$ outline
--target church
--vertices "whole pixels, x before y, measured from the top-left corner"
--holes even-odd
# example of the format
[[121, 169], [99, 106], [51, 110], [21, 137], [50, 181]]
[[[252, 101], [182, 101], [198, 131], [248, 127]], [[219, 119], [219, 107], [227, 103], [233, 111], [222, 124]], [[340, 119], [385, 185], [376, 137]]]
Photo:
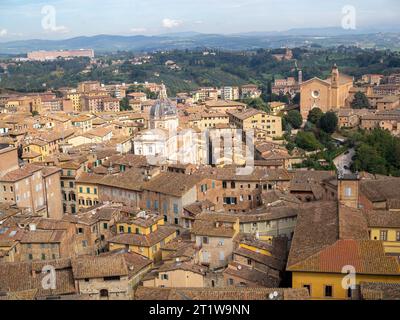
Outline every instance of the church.
[[179, 122], [177, 114], [177, 110], [175, 104], [168, 98], [165, 85], [163, 83], [158, 98], [155, 104], [151, 107], [149, 116], [149, 129], [141, 133], [133, 139], [134, 153], [140, 155], [157, 158], [161, 162], [165, 161], [176, 145], [176, 140], [177, 138], [176, 133]]
[[344, 108], [347, 100], [350, 94], [350, 90], [353, 86], [353, 77], [339, 73], [339, 70], [336, 64], [332, 68], [331, 76], [324, 80], [315, 77], [302, 83], [300, 87], [300, 108], [303, 119], [307, 119], [308, 113], [314, 108], [319, 108], [324, 112], [331, 111], [336, 111], [341, 108]]

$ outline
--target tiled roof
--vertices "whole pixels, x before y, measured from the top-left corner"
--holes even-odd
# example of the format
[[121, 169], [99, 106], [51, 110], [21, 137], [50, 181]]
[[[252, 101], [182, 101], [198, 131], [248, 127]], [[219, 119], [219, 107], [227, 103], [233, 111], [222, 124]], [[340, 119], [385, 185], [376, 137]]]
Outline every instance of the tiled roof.
[[144, 182], [143, 176], [141, 172], [137, 170], [133, 169], [128, 171], [120, 173], [116, 175], [108, 175], [97, 182], [101, 185], [120, 188], [129, 190], [140, 191]]
[[337, 203], [332, 201], [333, 202], [320, 202], [305, 204], [297, 217], [297, 221], [292, 241], [287, 265], [290, 266], [295, 264], [318, 252], [324, 248], [335, 243], [338, 238], [339, 234], [338, 222]]
[[151, 247], [160, 242], [164, 239], [176, 232], [176, 228], [168, 226], [159, 226], [157, 230], [147, 235], [131, 234], [128, 233], [124, 234], [119, 234], [110, 239], [108, 243], [124, 244], [137, 246], [144, 247]]
[[396, 275], [398, 275], [400, 281], [400, 270], [398, 261], [396, 257], [385, 256], [383, 242], [371, 240], [338, 240], [333, 244], [323, 249], [311, 256], [305, 258], [297, 263], [290, 265], [288, 271], [318, 272], [335, 273], [342, 273], [342, 267], [349, 265], [354, 266], [358, 274]]
[[224, 271], [224, 275], [236, 277], [255, 283], [260, 286], [267, 287], [271, 288], [278, 287], [280, 283], [280, 279], [276, 277], [271, 276], [268, 274], [259, 270], [234, 262], [231, 262], [228, 266]]
[[310, 299], [307, 288], [295, 289], [271, 288], [199, 288], [156, 288], [138, 287], [135, 293], [135, 299], [138, 300], [239, 300], [243, 301], [248, 300], [270, 300], [269, 295], [275, 292], [279, 293], [277, 299], [282, 300], [299, 300]]
[[65, 234], [65, 231], [58, 230], [52, 231], [37, 230], [33, 231], [30, 231], [25, 233], [21, 239], [21, 243], [61, 243]]
[[382, 211], [378, 210], [374, 211], [369, 211], [367, 210], [363, 212], [366, 216], [367, 222], [369, 227], [394, 228], [400, 228], [400, 213], [395, 211]]
[[0, 181], [7, 182], [15, 182], [30, 176], [34, 173], [41, 170], [43, 168], [42, 167], [35, 165], [31, 164], [27, 164], [27, 165], [21, 168], [9, 172], [0, 178]]
[[205, 178], [197, 175], [190, 175], [178, 173], [167, 172], [165, 173], [161, 173], [156, 176], [149, 181], [143, 184], [143, 189], [146, 190], [179, 197], [183, 195]]
[[362, 180], [360, 183], [360, 190], [363, 195], [373, 202], [378, 202], [385, 201], [389, 199], [400, 199], [400, 178], [385, 178], [387, 179], [371, 180]]
[[[76, 292], [72, 272], [70, 261], [69, 259], [46, 261], [45, 263], [27, 262], [5, 263], [0, 263], [0, 291], [9, 292], [19, 292], [29, 290], [37, 290], [36, 296], [46, 296], [66, 294], [71, 294]], [[42, 286], [42, 279], [46, 275], [42, 273], [42, 267], [45, 265], [50, 265], [56, 268], [56, 290], [45, 290]]]
[[360, 282], [360, 287], [361, 299], [366, 300], [400, 300], [400, 283], [393, 283], [371, 282]]
[[80, 257], [72, 261], [73, 272], [75, 279], [98, 278], [116, 276], [126, 276], [134, 275], [141, 270], [152, 263], [149, 259], [135, 253], [118, 253], [116, 254], [110, 253], [98, 256], [90, 256]]

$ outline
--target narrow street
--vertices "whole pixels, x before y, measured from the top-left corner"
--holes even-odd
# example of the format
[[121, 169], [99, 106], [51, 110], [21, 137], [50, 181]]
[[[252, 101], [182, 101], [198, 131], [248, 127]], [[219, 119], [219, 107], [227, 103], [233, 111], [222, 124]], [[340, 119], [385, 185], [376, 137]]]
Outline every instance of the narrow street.
[[342, 154], [334, 159], [334, 161], [333, 161], [338, 170], [338, 171], [342, 171], [342, 173], [351, 173], [350, 167], [352, 163], [352, 159], [355, 154], [355, 151], [353, 147], [352, 149], [350, 149], [345, 153]]

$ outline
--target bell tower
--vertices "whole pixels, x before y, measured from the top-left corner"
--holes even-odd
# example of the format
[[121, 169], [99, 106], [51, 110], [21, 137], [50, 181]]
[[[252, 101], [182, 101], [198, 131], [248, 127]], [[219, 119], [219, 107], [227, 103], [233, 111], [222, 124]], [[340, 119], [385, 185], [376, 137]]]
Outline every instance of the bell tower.
[[338, 68], [336, 64], [337, 63], [335, 63], [332, 69], [331, 74], [331, 108], [333, 109], [337, 109], [339, 106], [339, 78], [340, 76]]
[[359, 205], [359, 185], [360, 179], [358, 174], [340, 174], [339, 172], [338, 179], [338, 198], [339, 204], [349, 207], [358, 209]]

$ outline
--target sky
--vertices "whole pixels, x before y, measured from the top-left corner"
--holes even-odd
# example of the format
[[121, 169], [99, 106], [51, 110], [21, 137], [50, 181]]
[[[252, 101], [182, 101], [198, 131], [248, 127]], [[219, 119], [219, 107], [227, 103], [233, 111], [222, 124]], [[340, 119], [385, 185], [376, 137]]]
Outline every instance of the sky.
[[[297, 28], [341, 27], [343, 19], [351, 18], [352, 26], [359, 29], [366, 28], [400, 26], [400, 0], [394, 0], [203, 0], [46, 0], [0, 0], [0, 42], [28, 39], [62, 39], [85, 35], [88, 36], [100, 34], [127, 35], [152, 35], [193, 31], [203, 33], [211, 33], [228, 34], [253, 32], [280, 31]], [[348, 10], [348, 6], [355, 9]]]

